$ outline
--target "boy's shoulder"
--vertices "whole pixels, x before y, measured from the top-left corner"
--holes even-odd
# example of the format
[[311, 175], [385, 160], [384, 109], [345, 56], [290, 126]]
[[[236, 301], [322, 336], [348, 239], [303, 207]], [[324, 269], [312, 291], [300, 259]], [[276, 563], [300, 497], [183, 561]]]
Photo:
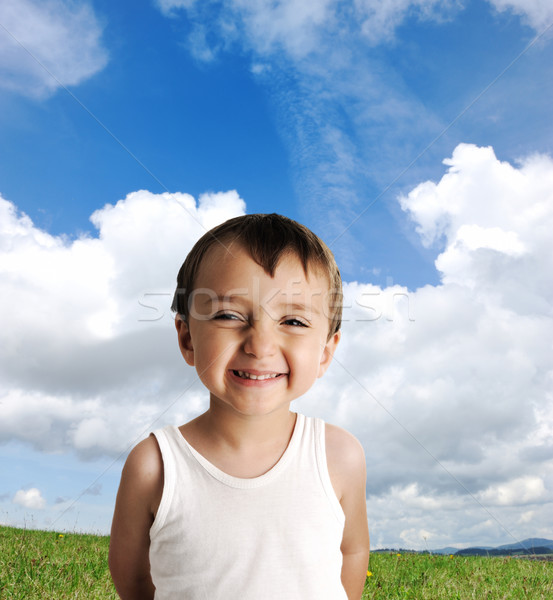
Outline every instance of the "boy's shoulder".
[[346, 489], [350, 486], [352, 482], [364, 480], [366, 473], [366, 467], [365, 456], [363, 447], [356, 437], [347, 431], [337, 426], [325, 423], [325, 440], [327, 464], [332, 483], [339, 499], [341, 498]]
[[155, 513], [160, 500], [163, 487], [163, 460], [159, 446], [154, 436], [151, 435], [137, 444], [131, 451], [125, 463], [123, 470], [122, 477], [130, 488], [143, 500], [147, 502], [152, 507], [152, 511]]
[[352, 434], [344, 429], [335, 425], [325, 423], [325, 440], [327, 455], [334, 457], [338, 457], [347, 462], [355, 462], [361, 460], [364, 464], [364, 451], [362, 446], [358, 439]]

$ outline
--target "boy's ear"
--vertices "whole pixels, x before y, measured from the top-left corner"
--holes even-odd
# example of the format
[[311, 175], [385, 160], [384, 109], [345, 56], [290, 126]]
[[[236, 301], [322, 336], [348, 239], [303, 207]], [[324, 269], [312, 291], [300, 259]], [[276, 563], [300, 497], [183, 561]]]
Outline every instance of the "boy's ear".
[[194, 352], [191, 338], [188, 325], [184, 319], [178, 313], [175, 318], [175, 324], [177, 331], [179, 348], [185, 360], [190, 366], [194, 366]]
[[332, 361], [333, 355], [340, 340], [341, 336], [341, 331], [339, 331], [334, 334], [329, 339], [324, 347], [319, 366], [319, 371], [317, 377], [321, 377], [326, 371], [330, 365]]

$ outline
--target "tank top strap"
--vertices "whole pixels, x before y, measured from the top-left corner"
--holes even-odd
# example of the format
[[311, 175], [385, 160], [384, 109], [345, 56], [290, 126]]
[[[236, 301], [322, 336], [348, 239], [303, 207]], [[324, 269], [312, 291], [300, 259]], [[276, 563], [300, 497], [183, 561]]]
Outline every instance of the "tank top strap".
[[154, 431], [151, 435], [155, 437], [161, 452], [163, 464], [163, 488], [162, 497], [150, 531], [150, 535], [154, 535], [164, 524], [167, 518], [173, 499], [176, 484], [177, 472], [177, 460], [174, 449], [175, 441], [170, 427]]
[[326, 424], [322, 419], [305, 417], [305, 443], [310, 445], [315, 455], [315, 462], [321, 484], [331, 506], [333, 512], [339, 523], [344, 524], [345, 520], [345, 516], [332, 484], [329, 472], [326, 451]]

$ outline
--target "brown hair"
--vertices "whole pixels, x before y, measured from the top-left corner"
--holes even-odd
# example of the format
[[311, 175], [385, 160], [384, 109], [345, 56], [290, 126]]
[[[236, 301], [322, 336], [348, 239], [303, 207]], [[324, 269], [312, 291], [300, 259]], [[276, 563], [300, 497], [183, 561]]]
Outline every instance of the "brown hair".
[[342, 307], [342, 283], [340, 274], [333, 255], [325, 243], [306, 227], [286, 217], [276, 214], [251, 214], [230, 219], [207, 232], [196, 242], [180, 269], [177, 278], [177, 285], [171, 309], [188, 320], [190, 298], [201, 262], [210, 248], [218, 244], [224, 245], [231, 241], [236, 241], [246, 249], [254, 260], [272, 277], [281, 257], [289, 252], [296, 255], [301, 262], [306, 276], [309, 268], [318, 269], [328, 277], [329, 287], [329, 316], [330, 324], [329, 337], [340, 330]]

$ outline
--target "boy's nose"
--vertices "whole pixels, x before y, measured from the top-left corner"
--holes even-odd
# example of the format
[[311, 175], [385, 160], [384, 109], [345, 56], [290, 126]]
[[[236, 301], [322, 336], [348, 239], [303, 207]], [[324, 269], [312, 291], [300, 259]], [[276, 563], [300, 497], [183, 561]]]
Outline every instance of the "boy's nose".
[[262, 327], [259, 323], [249, 328], [243, 347], [245, 353], [256, 357], [257, 358], [274, 355], [276, 348], [274, 337], [270, 332], [267, 327]]

